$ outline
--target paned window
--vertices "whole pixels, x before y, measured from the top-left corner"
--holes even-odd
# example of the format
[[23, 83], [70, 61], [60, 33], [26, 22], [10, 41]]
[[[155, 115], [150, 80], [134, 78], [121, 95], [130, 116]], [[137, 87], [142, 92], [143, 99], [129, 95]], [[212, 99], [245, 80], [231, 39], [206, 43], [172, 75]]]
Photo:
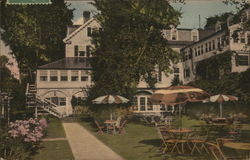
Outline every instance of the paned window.
[[78, 81], [78, 71], [72, 70], [71, 73], [71, 81]]
[[48, 81], [48, 72], [43, 70], [41, 70], [40, 73], [40, 81]]
[[145, 111], [146, 103], [146, 97], [140, 97], [140, 111]]
[[60, 81], [68, 81], [68, 79], [67, 70], [61, 70], [60, 73]]
[[57, 76], [58, 72], [54, 70], [53, 70], [51, 71], [50, 72], [50, 81], [57, 81], [58, 79], [58, 74]]
[[81, 81], [88, 81], [88, 76], [86, 71], [81, 71]]
[[248, 66], [249, 64], [249, 60], [247, 55], [238, 55], [237, 58], [237, 64], [241, 66]]

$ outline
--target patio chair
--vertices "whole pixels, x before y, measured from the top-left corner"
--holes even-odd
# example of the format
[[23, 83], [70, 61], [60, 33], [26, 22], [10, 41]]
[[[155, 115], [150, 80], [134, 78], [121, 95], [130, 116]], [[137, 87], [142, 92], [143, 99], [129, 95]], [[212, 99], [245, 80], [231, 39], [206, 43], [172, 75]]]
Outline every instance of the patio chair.
[[193, 148], [191, 150], [191, 154], [192, 156], [195, 152], [199, 152], [197, 153], [202, 154], [202, 151], [207, 151], [205, 152], [209, 153], [209, 151], [207, 147], [206, 146], [207, 139], [207, 135], [198, 135], [201, 133], [197, 132], [194, 132], [194, 135], [189, 137], [188, 139], [190, 144], [191, 142], [192, 146], [192, 147], [190, 145], [187, 145], [191, 148]]
[[95, 120], [95, 123], [98, 129], [97, 134], [104, 134], [104, 129], [105, 127], [100, 125], [98, 122], [98, 121]]
[[126, 133], [125, 126], [127, 122], [127, 120], [124, 120], [121, 124], [121, 125], [117, 127], [119, 135], [120, 134], [125, 134]]
[[167, 126], [171, 126], [173, 121], [173, 118], [171, 117], [165, 117], [165, 123]]
[[237, 156], [227, 155], [224, 153], [223, 152], [221, 148], [218, 144], [210, 143], [212, 142], [208, 142], [205, 144], [207, 144], [209, 149], [211, 153], [211, 154], [215, 160], [241, 160], [245, 159], [245, 157]]
[[206, 143], [212, 156], [215, 160], [226, 160], [226, 157], [225, 156], [218, 145], [210, 142], [208, 142]]
[[[157, 128], [158, 132], [158, 134], [159, 134], [162, 141], [162, 146], [161, 144], [160, 148], [162, 151], [164, 153], [168, 151], [172, 153], [176, 151], [179, 153], [183, 153], [184, 151], [184, 144], [188, 142], [187, 140], [176, 139], [172, 138], [170, 134], [169, 135], [168, 131], [161, 128]], [[181, 144], [181, 149], [180, 147]]]

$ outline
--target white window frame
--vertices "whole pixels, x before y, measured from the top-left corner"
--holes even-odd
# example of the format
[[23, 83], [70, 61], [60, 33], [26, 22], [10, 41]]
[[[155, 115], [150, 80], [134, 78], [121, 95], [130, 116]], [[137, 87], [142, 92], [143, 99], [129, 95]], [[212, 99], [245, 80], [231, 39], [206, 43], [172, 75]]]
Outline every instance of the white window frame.
[[[39, 80], [44, 82], [47, 81], [48, 81], [48, 71], [46, 70], [40, 70], [39, 73]], [[43, 79], [44, 78], [46, 79]]]
[[[170, 32], [170, 36], [171, 40], [172, 40], [175, 41], [179, 40], [178, 39], [178, 30], [176, 28], [172, 28]], [[177, 36], [176, 37], [176, 39], [174, 40], [173, 40], [173, 36], [174, 37], [173, 35]], [[174, 34], [174, 33], [175, 33], [176, 34]]]

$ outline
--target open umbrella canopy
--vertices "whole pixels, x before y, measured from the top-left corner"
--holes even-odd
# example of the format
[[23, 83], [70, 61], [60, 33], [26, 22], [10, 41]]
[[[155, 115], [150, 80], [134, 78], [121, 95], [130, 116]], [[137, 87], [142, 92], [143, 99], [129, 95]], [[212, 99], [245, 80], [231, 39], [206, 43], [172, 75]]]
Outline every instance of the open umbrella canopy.
[[190, 86], [172, 86], [165, 89], [155, 91], [155, 92], [150, 98], [151, 102], [154, 104], [162, 104], [171, 105], [184, 104], [187, 102], [197, 102], [202, 101], [208, 98], [209, 98], [209, 94], [203, 90], [201, 89]]
[[204, 101], [207, 102], [218, 102], [220, 105], [220, 117], [222, 117], [222, 103], [228, 101], [237, 101], [238, 99], [238, 97], [230, 95], [227, 95], [220, 94], [212, 96], [207, 100]]
[[238, 97], [230, 95], [227, 95], [220, 94], [212, 96], [208, 99], [212, 102], [216, 102], [221, 103], [227, 101], [237, 101], [238, 99]]
[[102, 96], [97, 98], [93, 100], [92, 99], [92, 103], [97, 104], [120, 104], [129, 102], [130, 101], [126, 98], [118, 95], [104, 95], [106, 96]]

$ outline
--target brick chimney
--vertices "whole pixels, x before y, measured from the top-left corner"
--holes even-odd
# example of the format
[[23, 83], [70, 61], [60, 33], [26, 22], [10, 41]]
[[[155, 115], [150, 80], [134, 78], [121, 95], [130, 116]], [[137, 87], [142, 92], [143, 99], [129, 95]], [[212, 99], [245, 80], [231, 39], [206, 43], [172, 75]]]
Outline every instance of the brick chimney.
[[90, 12], [88, 11], [84, 11], [83, 14], [83, 24], [87, 22], [90, 18]]

